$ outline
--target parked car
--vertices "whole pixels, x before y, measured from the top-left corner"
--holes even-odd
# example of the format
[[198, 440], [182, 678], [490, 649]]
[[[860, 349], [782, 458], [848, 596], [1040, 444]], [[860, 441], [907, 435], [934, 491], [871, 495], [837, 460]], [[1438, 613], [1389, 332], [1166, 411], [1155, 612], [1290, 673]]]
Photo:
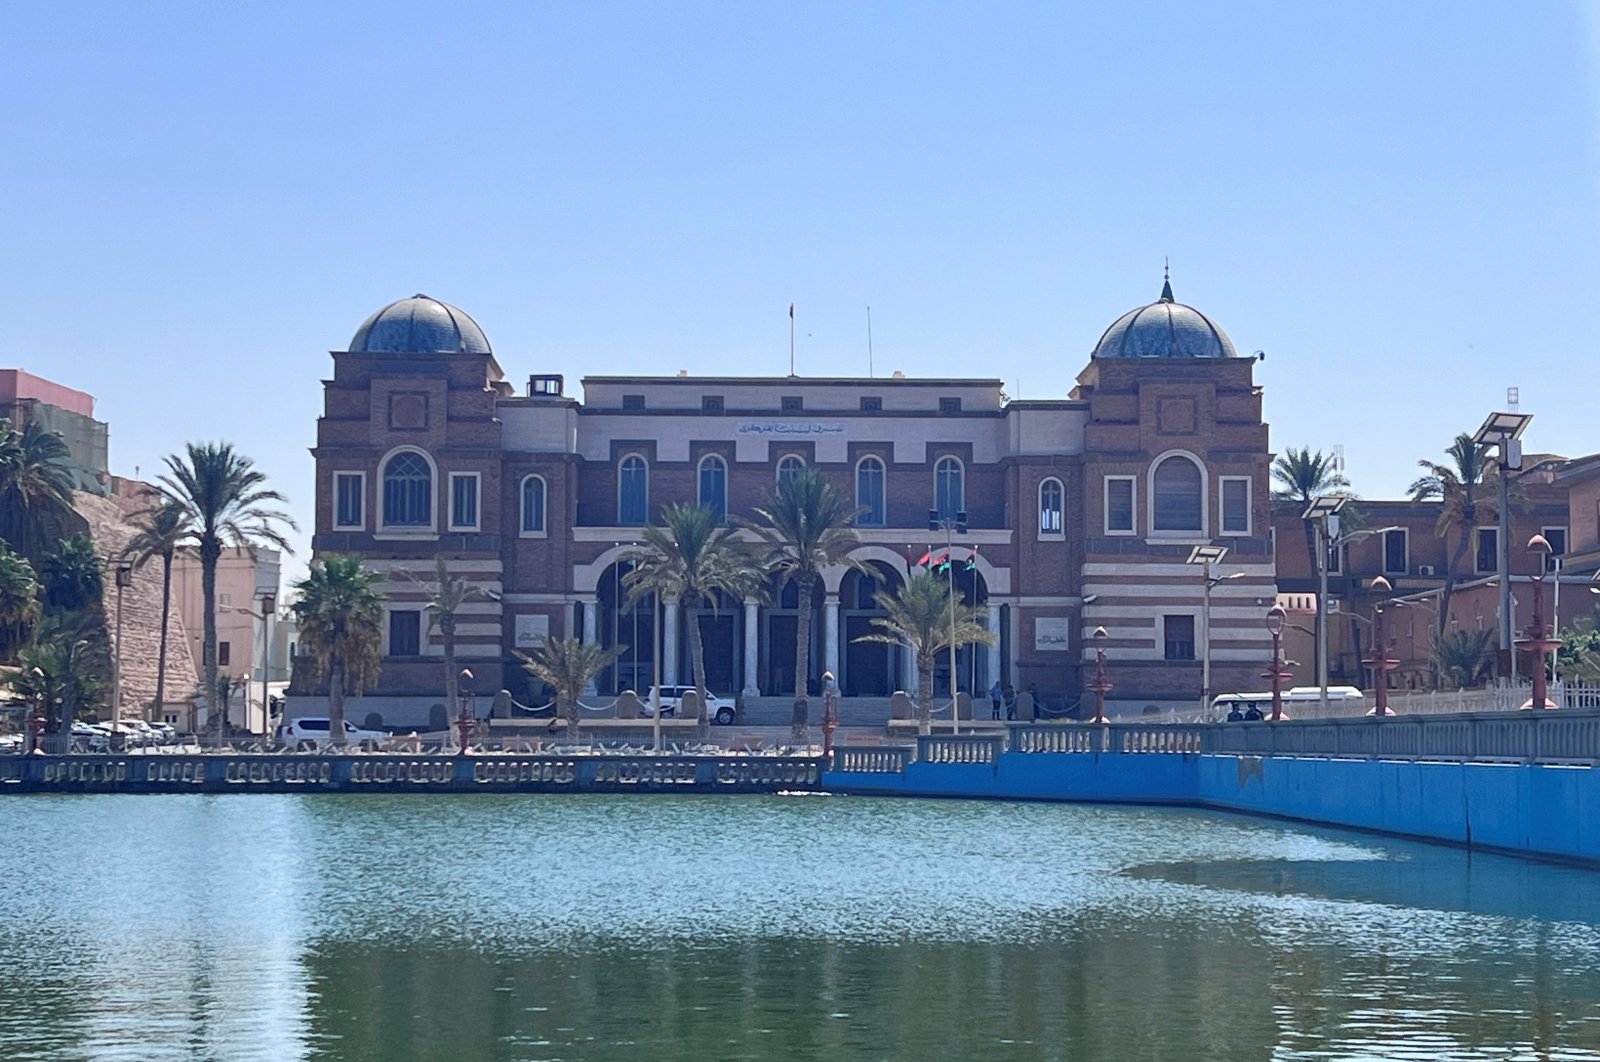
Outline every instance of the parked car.
[[[281, 726], [279, 732], [279, 742], [286, 747], [297, 750], [309, 748], [323, 749], [332, 746], [330, 720], [326, 717], [301, 717]], [[390, 734], [386, 732], [362, 729], [344, 720], [345, 742], [347, 746], [372, 749], [379, 748], [390, 740]]]
[[[735, 708], [732, 701], [708, 692], [706, 710], [707, 718], [718, 725], [731, 725], [735, 718]], [[695, 689], [694, 685], [660, 686], [661, 713], [663, 718], [676, 716], [684, 694]], [[655, 687], [642, 698], [641, 713], [648, 718], [653, 714]]]
[[101, 752], [108, 751], [110, 747], [110, 734], [107, 729], [99, 725], [80, 722], [73, 722], [70, 733], [71, 745], [75, 748], [82, 749], [92, 752]]

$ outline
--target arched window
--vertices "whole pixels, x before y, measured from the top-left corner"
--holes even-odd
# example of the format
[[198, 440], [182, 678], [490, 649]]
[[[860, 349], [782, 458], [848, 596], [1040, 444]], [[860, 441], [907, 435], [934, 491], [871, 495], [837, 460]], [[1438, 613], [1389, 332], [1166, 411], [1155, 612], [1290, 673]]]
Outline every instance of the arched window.
[[885, 470], [883, 462], [876, 457], [868, 456], [858, 462], [856, 473], [856, 504], [861, 511], [856, 520], [857, 526], [885, 527], [886, 519], [885, 492]]
[[963, 467], [960, 461], [953, 457], [944, 457], [937, 462], [935, 472], [935, 508], [940, 519], [954, 519], [957, 513], [964, 509], [964, 484]]
[[1173, 455], [1164, 459], [1155, 467], [1152, 478], [1152, 529], [1156, 531], [1203, 531], [1203, 478], [1199, 466], [1185, 456]]
[[535, 475], [529, 475], [522, 480], [521, 495], [521, 533], [525, 535], [545, 534], [546, 530], [546, 483], [542, 477]]
[[1047, 478], [1039, 486], [1039, 531], [1041, 535], [1055, 536], [1062, 535], [1064, 531], [1063, 516], [1063, 490], [1061, 482], [1054, 478]]
[[618, 484], [618, 525], [642, 525], [648, 521], [648, 469], [644, 458], [636, 454], [630, 454], [619, 463]]
[[714, 454], [702, 459], [699, 465], [698, 488], [698, 504], [713, 511], [719, 521], [725, 521], [727, 513], [727, 467], [722, 458]]
[[788, 455], [780, 459], [777, 468], [777, 482], [780, 487], [786, 482], [801, 474], [806, 466], [803, 459], [795, 455]]
[[383, 475], [383, 523], [392, 527], [429, 527], [433, 521], [432, 496], [432, 467], [422, 455], [414, 451], [402, 451], [393, 455], [385, 465]]

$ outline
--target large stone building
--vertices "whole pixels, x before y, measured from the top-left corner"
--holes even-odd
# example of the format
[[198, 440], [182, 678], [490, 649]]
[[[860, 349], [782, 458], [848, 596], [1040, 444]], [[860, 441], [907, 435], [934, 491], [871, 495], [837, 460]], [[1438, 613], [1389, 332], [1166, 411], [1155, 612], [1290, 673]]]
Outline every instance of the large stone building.
[[[354, 552], [388, 574], [383, 674], [363, 706], [396, 726], [423, 722], [443, 694], [442, 647], [421, 609], [436, 557], [490, 592], [460, 614], [457, 650], [483, 689], [533, 696], [512, 652], [555, 634], [627, 646], [625, 656], [599, 680], [603, 691], [649, 687], [659, 646], [666, 681], [688, 677], [686, 622], [702, 624], [710, 687], [751, 697], [792, 694], [796, 624], [813, 629], [809, 683], [831, 669], [847, 696], [880, 696], [918, 681], [903, 649], [858, 641], [878, 609], [873, 596], [945, 546], [945, 532], [929, 532], [930, 512], [949, 519], [965, 513], [966, 532], [953, 534], [955, 591], [983, 607], [998, 644], [963, 650], [955, 664], [961, 687], [984, 690], [996, 679], [1060, 705], [1078, 700], [1093, 668], [1092, 631], [1103, 625], [1116, 670], [1114, 700], [1125, 706], [1192, 704], [1200, 692], [1203, 578], [1187, 558], [1199, 543], [1227, 546], [1226, 579], [1211, 594], [1209, 637], [1214, 689], [1254, 688], [1269, 648], [1261, 617], [1276, 595], [1268, 489], [1269, 445], [1251, 359], [1238, 357], [1227, 335], [1200, 312], [1175, 301], [1167, 285], [1157, 301], [1124, 314], [1096, 342], [1071, 394], [1055, 400], [1008, 401], [998, 379], [586, 376], [580, 402], [555, 375], [533, 375], [518, 394], [479, 326], [462, 310], [420, 294], [376, 311], [334, 358], [316, 443], [316, 552]], [[794, 585], [774, 586], [767, 602], [724, 601], [699, 616], [671, 603], [657, 638], [651, 601], [629, 605], [622, 584], [626, 552], [665, 503], [700, 502], [730, 516], [749, 515], [791, 468], [820, 467], [860, 506], [861, 571], [830, 570], [811, 602], [799, 602]], [[943, 661], [935, 686], [950, 688]]]

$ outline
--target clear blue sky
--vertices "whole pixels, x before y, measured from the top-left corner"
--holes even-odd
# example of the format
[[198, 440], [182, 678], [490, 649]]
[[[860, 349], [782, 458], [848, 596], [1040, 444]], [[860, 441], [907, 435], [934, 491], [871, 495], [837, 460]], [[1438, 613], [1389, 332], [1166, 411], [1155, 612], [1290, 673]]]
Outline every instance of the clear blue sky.
[[1101, 330], [1123, 311], [1155, 298], [1168, 254], [1177, 295], [1217, 319], [1243, 353], [1259, 349], [1273, 447], [1345, 445], [1354, 486], [1368, 497], [1397, 496], [1429, 457], [1520, 388], [1530, 451], [1593, 452], [1597, 297], [1597, 24], [1592, 9], [1562, 4], [945, 4], [99, 4], [11, 1], [0, 15], [0, 275], [11, 311], [0, 333], [0, 359], [94, 393], [111, 428], [113, 469], [146, 474], [187, 439], [228, 438], [258, 461], [309, 528], [313, 437], [330, 358], [372, 309], [419, 290], [460, 305], [480, 322], [514, 382], [532, 373], [785, 373], [789, 302], [797, 302], [802, 374], [866, 374], [866, 306], [872, 306], [877, 372], [1001, 377], [1023, 398], [1064, 397]]

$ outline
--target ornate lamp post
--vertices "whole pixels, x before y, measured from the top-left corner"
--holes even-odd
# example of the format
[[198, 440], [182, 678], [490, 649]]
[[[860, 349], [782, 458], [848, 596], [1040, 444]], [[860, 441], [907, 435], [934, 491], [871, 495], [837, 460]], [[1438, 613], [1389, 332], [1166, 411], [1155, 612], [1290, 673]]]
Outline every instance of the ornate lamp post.
[[1228, 547], [1207, 544], [1195, 546], [1186, 563], [1203, 565], [1203, 601], [1201, 631], [1202, 663], [1201, 702], [1200, 707], [1203, 712], [1209, 709], [1211, 700], [1211, 661], [1210, 642], [1211, 610], [1211, 591], [1222, 582], [1243, 577], [1245, 573], [1236, 572], [1225, 575], [1213, 575], [1213, 565], [1221, 562], [1229, 552]]
[[[1375, 707], [1370, 714], [1380, 719], [1395, 714], [1388, 708], [1387, 695], [1387, 673], [1400, 665], [1398, 660], [1390, 657], [1384, 635], [1383, 610], [1381, 605], [1375, 609], [1373, 625], [1373, 644], [1371, 656], [1363, 662], [1373, 672]], [[1381, 575], [1372, 580], [1370, 588], [1373, 592], [1386, 593], [1392, 591], [1392, 584]]]
[[472, 683], [474, 676], [470, 669], [462, 668], [458, 680], [458, 691], [459, 709], [456, 723], [459, 733], [459, 742], [458, 755], [469, 755], [470, 736], [477, 722], [474, 711]]
[[1282, 682], [1291, 675], [1286, 668], [1281, 655], [1281, 635], [1286, 619], [1285, 609], [1276, 604], [1267, 611], [1265, 624], [1272, 638], [1272, 661], [1270, 670], [1262, 676], [1271, 679], [1271, 721], [1276, 722], [1282, 720]]
[[1108, 638], [1108, 634], [1104, 626], [1100, 626], [1091, 634], [1096, 656], [1096, 666], [1094, 678], [1088, 688], [1095, 694], [1095, 715], [1092, 722], [1096, 724], [1105, 724], [1107, 720], [1104, 710], [1105, 694], [1114, 688], [1107, 678], [1105, 654], [1105, 643]]
[[133, 585], [133, 565], [127, 562], [119, 562], [115, 568], [116, 603], [115, 607], [116, 651], [113, 663], [113, 675], [110, 717], [112, 740], [115, 741], [119, 730], [122, 687], [122, 664], [124, 651], [123, 632], [123, 601], [124, 591]]
[[1533, 615], [1525, 637], [1516, 641], [1517, 648], [1526, 650], [1533, 654], [1532, 683], [1532, 696], [1527, 707], [1536, 708], [1550, 707], [1547, 697], [1546, 655], [1560, 646], [1560, 639], [1552, 637], [1547, 630], [1544, 620], [1542, 589], [1546, 556], [1551, 553], [1551, 545], [1542, 534], [1536, 534], [1528, 541], [1528, 550], [1536, 556], [1536, 573], [1533, 577]]

